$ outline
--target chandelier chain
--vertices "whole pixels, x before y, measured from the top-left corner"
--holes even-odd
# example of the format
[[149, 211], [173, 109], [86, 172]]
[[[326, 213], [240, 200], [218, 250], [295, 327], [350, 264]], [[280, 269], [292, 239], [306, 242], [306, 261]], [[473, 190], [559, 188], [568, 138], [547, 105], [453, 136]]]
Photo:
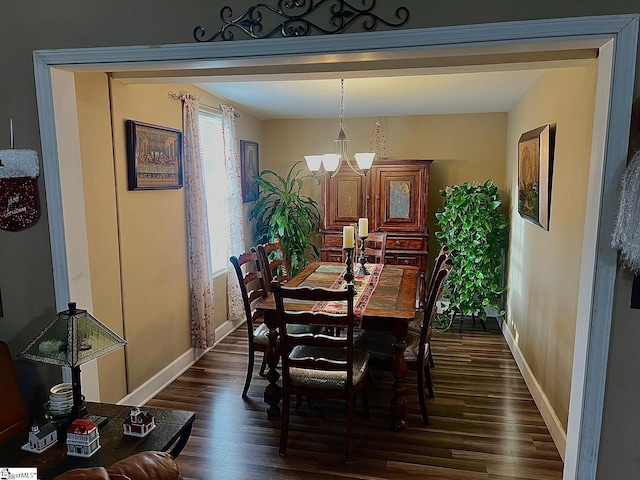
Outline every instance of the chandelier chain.
[[340, 129], [344, 129], [344, 79], [341, 79], [341, 87], [340, 108]]

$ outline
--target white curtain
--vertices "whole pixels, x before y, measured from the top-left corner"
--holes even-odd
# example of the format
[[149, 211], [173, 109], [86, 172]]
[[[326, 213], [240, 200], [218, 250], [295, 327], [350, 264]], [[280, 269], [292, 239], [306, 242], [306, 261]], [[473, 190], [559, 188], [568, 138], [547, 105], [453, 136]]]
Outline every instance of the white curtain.
[[[245, 250], [245, 240], [241, 188], [241, 172], [238, 154], [238, 141], [235, 122], [235, 113], [233, 107], [228, 105], [221, 105], [222, 115], [222, 129], [225, 152], [225, 168], [227, 176], [229, 224], [226, 231], [228, 248], [227, 257], [240, 255]], [[240, 289], [236, 275], [231, 264], [229, 262], [227, 280], [228, 302], [228, 316], [231, 321], [245, 316]]]
[[209, 245], [209, 232], [203, 164], [200, 148], [199, 121], [199, 97], [182, 91], [176, 98], [180, 98], [183, 102], [184, 129], [183, 142], [183, 156], [189, 247], [189, 265], [191, 300], [191, 327], [192, 347], [204, 350], [214, 345], [215, 336], [214, 315], [213, 276]]

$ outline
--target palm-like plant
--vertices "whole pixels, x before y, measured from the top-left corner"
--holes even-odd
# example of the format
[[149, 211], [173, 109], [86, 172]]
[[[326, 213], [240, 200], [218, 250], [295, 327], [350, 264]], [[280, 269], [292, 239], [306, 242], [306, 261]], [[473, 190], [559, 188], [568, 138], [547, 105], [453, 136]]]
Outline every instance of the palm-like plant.
[[294, 275], [308, 264], [309, 255], [319, 256], [318, 248], [309, 241], [309, 237], [317, 231], [320, 218], [319, 207], [316, 201], [310, 197], [300, 194], [306, 178], [318, 179], [308, 174], [304, 175], [303, 169], [297, 167], [301, 162], [297, 162], [291, 168], [285, 177], [271, 170], [263, 170], [255, 179], [260, 188], [258, 200], [249, 217], [256, 222], [255, 238], [257, 243], [272, 242], [276, 237], [280, 239], [287, 262], [291, 269], [291, 274]]

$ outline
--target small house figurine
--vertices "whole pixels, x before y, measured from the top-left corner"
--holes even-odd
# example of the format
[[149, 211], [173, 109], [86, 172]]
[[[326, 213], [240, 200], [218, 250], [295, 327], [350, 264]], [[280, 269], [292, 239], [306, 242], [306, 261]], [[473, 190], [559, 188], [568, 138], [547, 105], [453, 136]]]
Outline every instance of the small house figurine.
[[130, 411], [129, 416], [123, 421], [123, 434], [126, 435], [138, 437], [145, 437], [149, 432], [155, 428], [155, 421], [154, 416], [145, 411], [141, 411], [139, 407], [133, 407]]
[[67, 430], [67, 454], [71, 456], [89, 457], [95, 453], [100, 447], [98, 429], [93, 421], [82, 419], [78, 419], [73, 421]]
[[20, 447], [24, 450], [34, 453], [40, 453], [50, 447], [57, 442], [57, 430], [53, 424], [49, 423], [39, 426], [34, 420], [30, 430], [28, 443]]

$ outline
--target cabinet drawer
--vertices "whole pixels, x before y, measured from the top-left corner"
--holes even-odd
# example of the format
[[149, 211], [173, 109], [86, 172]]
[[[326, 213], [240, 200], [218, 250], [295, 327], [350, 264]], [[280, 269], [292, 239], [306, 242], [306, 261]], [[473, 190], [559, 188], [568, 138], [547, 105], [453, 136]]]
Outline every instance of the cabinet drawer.
[[400, 265], [420, 266], [420, 256], [414, 255], [398, 255], [395, 258], [396, 260], [395, 264]]
[[387, 237], [386, 246], [387, 250], [415, 250], [422, 251], [426, 250], [426, 237]]
[[342, 248], [343, 242], [343, 240], [342, 235], [336, 235], [326, 234], [324, 235], [323, 236], [323, 247], [337, 247]]
[[421, 255], [385, 255], [385, 263], [392, 265], [405, 265], [416, 266], [421, 267]]
[[321, 253], [320, 260], [324, 262], [335, 262], [342, 263], [342, 250], [322, 250]]

